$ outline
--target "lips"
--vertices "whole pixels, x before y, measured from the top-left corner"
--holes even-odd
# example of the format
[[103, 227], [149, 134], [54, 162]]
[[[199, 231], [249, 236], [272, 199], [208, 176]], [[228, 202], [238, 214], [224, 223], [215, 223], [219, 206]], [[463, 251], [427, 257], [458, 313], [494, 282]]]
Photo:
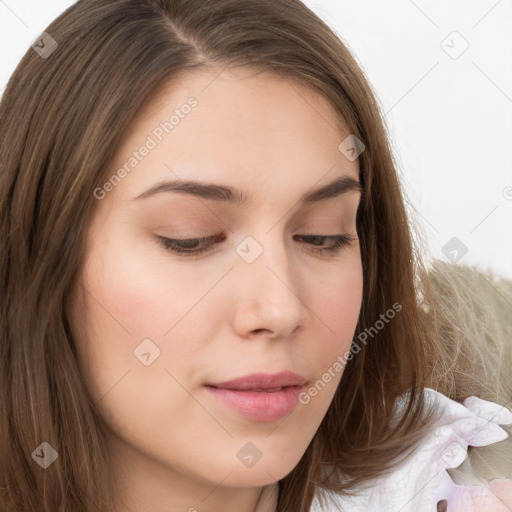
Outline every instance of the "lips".
[[286, 387], [293, 386], [302, 386], [306, 384], [307, 380], [303, 377], [291, 371], [285, 371], [275, 374], [261, 373], [257, 373], [227, 381], [206, 384], [210, 386], [218, 388], [245, 391], [259, 391], [274, 392], [279, 391]]
[[303, 376], [287, 371], [272, 375], [263, 373], [254, 374], [228, 381], [206, 384], [205, 388], [209, 395], [215, 400], [248, 419], [260, 422], [270, 422], [275, 421], [286, 415], [291, 413], [298, 403], [298, 397], [307, 381]]

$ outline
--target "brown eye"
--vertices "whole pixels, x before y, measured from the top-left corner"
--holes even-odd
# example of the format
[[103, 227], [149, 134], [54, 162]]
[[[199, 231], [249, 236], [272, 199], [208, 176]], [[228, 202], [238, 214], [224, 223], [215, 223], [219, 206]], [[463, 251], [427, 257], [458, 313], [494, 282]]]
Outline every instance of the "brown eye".
[[[354, 239], [355, 238], [349, 235], [342, 234], [338, 235], [296, 235], [294, 238], [305, 241], [312, 246], [309, 250], [322, 254], [337, 254], [345, 247], [351, 244]], [[318, 247], [326, 244], [325, 241], [331, 241], [331, 245], [324, 247]]]
[[211, 249], [214, 245], [223, 241], [226, 237], [222, 234], [218, 234], [212, 236], [194, 239], [172, 239], [161, 236], [157, 236], [157, 237], [166, 249], [177, 254], [188, 255], [199, 255]]

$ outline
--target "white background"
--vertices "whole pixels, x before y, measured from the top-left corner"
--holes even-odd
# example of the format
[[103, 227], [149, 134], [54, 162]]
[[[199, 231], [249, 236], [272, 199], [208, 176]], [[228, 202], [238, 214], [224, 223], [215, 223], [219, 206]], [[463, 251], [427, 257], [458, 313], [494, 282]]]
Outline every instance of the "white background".
[[[441, 249], [454, 236], [467, 247], [467, 253], [459, 260], [459, 264], [476, 265], [483, 270], [491, 269], [505, 277], [512, 277], [512, 0], [315, 0], [304, 0], [306, 4], [331, 26], [354, 54], [367, 76], [383, 110], [402, 178], [418, 228], [428, 240], [428, 255], [447, 260], [455, 255]], [[54, 18], [74, 2], [67, 0], [0, 0], [0, 92], [28, 47]], [[463, 253], [457, 247], [457, 258]]]

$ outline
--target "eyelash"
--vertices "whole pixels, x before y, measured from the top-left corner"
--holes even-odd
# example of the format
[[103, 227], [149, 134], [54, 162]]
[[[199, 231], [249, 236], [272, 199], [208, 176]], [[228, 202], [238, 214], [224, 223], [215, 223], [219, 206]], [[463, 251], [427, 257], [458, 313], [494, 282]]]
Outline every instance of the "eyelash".
[[[226, 239], [225, 235], [221, 234], [207, 237], [192, 239], [172, 239], [160, 236], [156, 236], [161, 242], [165, 249], [180, 255], [197, 256], [208, 251], [209, 247], [197, 249], [185, 249], [177, 244], [182, 243], [195, 245], [206, 242], [219, 243]], [[339, 235], [295, 235], [303, 239], [330, 239], [334, 242], [331, 246], [323, 248], [312, 247], [310, 250], [315, 253], [332, 255], [336, 255], [345, 247], [350, 245], [355, 239], [352, 235], [341, 234]]]

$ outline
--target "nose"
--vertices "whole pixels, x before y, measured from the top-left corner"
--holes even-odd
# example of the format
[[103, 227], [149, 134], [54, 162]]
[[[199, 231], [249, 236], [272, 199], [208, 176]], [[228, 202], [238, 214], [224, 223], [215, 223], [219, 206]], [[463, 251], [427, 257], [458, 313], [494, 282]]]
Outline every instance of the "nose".
[[[306, 289], [304, 278], [292, 257], [287, 251], [284, 241], [276, 237], [262, 236], [263, 244], [251, 236], [236, 249], [240, 257], [236, 262], [232, 277], [235, 283], [235, 291], [233, 296], [235, 307], [233, 326], [238, 335], [244, 338], [252, 338], [256, 336], [263, 336], [273, 339], [286, 339], [309, 321], [310, 313], [307, 304], [307, 297], [303, 296]], [[246, 254], [260, 254], [251, 262], [251, 258], [244, 257], [244, 249]]]

